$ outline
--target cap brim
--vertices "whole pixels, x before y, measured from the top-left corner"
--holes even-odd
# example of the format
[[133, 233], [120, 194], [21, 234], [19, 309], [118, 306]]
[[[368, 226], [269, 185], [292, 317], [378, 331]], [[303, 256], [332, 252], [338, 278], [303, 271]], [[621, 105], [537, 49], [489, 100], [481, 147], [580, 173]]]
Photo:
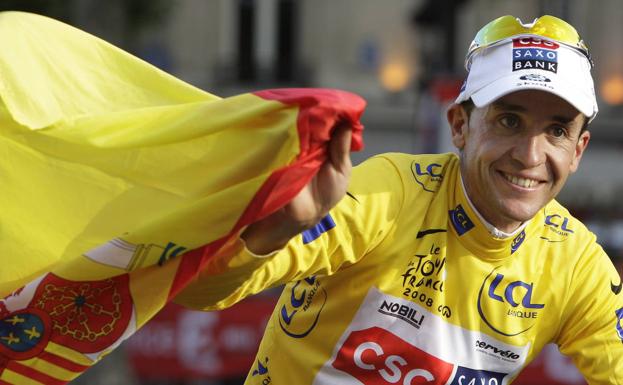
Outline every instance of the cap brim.
[[584, 115], [591, 120], [597, 114], [597, 109], [593, 102], [594, 97], [585, 94], [578, 89], [570, 86], [562, 82], [557, 82], [555, 77], [546, 81], [523, 81], [518, 79], [518, 75], [515, 73], [508, 76], [500, 78], [477, 91], [471, 94], [471, 98], [474, 104], [478, 107], [483, 107], [510, 93], [523, 90], [537, 90], [551, 93], [565, 100], [569, 103]]

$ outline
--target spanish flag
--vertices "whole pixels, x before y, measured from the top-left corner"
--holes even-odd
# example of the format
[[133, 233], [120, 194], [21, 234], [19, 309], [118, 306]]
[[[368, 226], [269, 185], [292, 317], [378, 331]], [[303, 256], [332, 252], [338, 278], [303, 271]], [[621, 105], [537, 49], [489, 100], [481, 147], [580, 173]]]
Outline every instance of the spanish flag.
[[286, 89], [261, 91], [222, 99], [183, 82], [97, 38], [55, 20], [29, 13], [0, 12], [0, 299], [0, 384], [65, 384], [128, 338], [198, 275], [200, 270], [249, 224], [281, 208], [313, 177], [327, 156], [327, 144], [336, 125], [345, 121], [354, 127], [352, 150], [362, 148], [360, 117], [365, 104], [360, 97], [341, 91], [314, 89]]

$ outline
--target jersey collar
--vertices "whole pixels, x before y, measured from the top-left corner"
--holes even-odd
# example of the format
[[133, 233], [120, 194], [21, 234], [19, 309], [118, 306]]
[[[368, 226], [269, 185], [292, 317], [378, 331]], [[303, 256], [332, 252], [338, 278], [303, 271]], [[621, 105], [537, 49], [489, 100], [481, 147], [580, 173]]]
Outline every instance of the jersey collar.
[[474, 205], [466, 192], [465, 184], [464, 184], [461, 173], [459, 173], [461, 188], [464, 194], [465, 199], [482, 224], [484, 225], [493, 237], [503, 239], [513, 237], [517, 235], [524, 230], [526, 226], [530, 221], [527, 221], [521, 224], [517, 229], [510, 233], [505, 232], [497, 228], [483, 217]]
[[520, 251], [523, 243], [534, 235], [539, 226], [538, 224], [543, 222], [543, 210], [539, 210], [535, 217], [525, 223], [518, 229], [507, 237], [501, 237], [490, 229], [496, 228], [486, 221], [476, 210], [467, 195], [458, 169], [453, 191], [450, 191], [448, 212], [449, 226], [462, 244], [470, 251], [480, 258], [490, 260], [500, 260], [515, 255]]

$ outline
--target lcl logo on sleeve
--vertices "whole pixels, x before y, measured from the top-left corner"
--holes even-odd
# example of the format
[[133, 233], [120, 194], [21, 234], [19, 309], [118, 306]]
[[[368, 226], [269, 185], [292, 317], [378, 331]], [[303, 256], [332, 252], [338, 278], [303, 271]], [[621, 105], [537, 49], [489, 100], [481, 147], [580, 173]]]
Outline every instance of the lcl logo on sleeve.
[[437, 163], [423, 164], [417, 162], [412, 162], [411, 169], [412, 173], [416, 181], [425, 191], [432, 192], [436, 192], [439, 188], [443, 180], [443, 166]]
[[283, 290], [287, 292], [289, 289], [290, 297], [283, 296], [276, 306], [280, 306], [279, 319], [279, 324], [284, 333], [289, 336], [295, 338], [304, 338], [315, 328], [318, 323], [320, 315], [327, 300], [327, 293], [316, 276], [312, 276], [288, 285]]

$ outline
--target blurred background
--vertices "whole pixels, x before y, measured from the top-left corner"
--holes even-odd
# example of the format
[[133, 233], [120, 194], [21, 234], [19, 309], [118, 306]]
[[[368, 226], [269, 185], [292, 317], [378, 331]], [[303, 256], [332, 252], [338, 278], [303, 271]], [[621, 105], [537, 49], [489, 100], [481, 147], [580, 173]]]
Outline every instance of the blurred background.
[[[364, 116], [366, 150], [353, 156], [355, 163], [379, 152], [452, 152], [444, 111], [456, 96], [465, 75], [463, 61], [466, 48], [479, 28], [496, 17], [511, 14], [528, 22], [542, 14], [558, 15], [574, 25], [592, 50], [600, 113], [590, 127], [593, 139], [579, 169], [558, 198], [589, 226], [619, 268], [623, 265], [623, 208], [617, 199], [623, 195], [623, 45], [623, 2], [616, 0], [382, 0], [0, 0], [0, 10], [24, 10], [52, 16], [96, 35], [205, 90], [223, 97], [260, 89], [280, 87], [330, 87], [353, 91], [367, 99], [369, 106]], [[72, 384], [140, 385], [191, 384], [229, 385], [240, 384], [251, 366], [262, 331], [279, 290], [251, 298], [229, 310], [217, 313], [198, 313], [171, 306], [117, 350]], [[584, 384], [572, 363], [551, 346], [524, 372], [516, 384]]]

